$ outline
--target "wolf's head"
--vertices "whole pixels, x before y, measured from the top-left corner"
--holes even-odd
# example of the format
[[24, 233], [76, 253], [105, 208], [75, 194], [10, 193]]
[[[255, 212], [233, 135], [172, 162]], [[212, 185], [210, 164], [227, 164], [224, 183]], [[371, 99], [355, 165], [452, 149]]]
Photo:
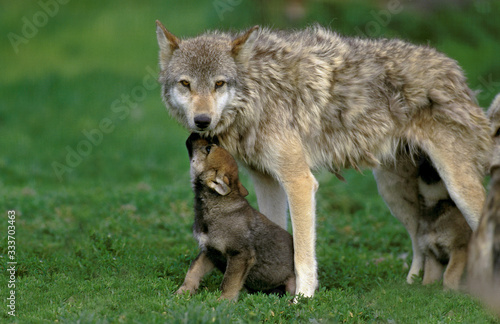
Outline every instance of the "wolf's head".
[[186, 145], [190, 159], [191, 171], [191, 175], [194, 185], [200, 184], [204, 187], [208, 187], [221, 196], [225, 196], [232, 192], [244, 197], [249, 193], [239, 180], [237, 163], [228, 151], [216, 144], [217, 140], [203, 138], [197, 133], [192, 133], [186, 141]]
[[157, 37], [160, 49], [160, 81], [162, 85], [162, 95], [173, 116], [179, 120], [185, 127], [194, 132], [210, 132], [214, 135], [234, 118], [235, 111], [231, 104], [239, 86], [238, 71], [245, 67], [248, 63], [253, 44], [257, 36], [258, 25], [234, 38], [227, 34], [217, 33], [208, 33], [191, 39], [181, 40], [169, 32], [161, 23], [157, 20]]

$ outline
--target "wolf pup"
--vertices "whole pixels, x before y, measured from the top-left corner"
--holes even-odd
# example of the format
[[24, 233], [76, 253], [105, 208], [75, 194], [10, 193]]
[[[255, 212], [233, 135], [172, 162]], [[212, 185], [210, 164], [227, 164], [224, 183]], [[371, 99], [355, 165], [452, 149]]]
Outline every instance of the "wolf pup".
[[428, 155], [443, 181], [450, 196], [473, 230], [477, 228], [485, 196], [482, 180], [488, 164], [492, 141], [489, 135], [489, 122], [466, 83], [464, 75], [457, 62], [427, 46], [417, 46], [399, 40], [348, 38], [318, 26], [292, 31], [276, 31], [254, 27], [242, 33], [209, 32], [197, 37], [180, 40], [157, 21], [157, 36], [160, 49], [160, 82], [162, 86], [162, 96], [172, 116], [192, 132], [218, 137], [221, 145], [248, 168], [254, 184], [260, 211], [285, 229], [288, 206], [293, 229], [297, 294], [312, 296], [317, 286], [317, 265], [315, 255], [315, 194], [318, 184], [311, 170], [325, 168], [337, 174], [345, 167], [373, 169], [379, 191], [393, 214], [402, 222], [409, 233], [414, 251], [408, 281], [422, 269], [424, 256], [418, 251], [417, 230], [419, 206], [408, 202], [419, 198], [406, 196], [417, 194], [416, 186], [418, 177], [405, 178], [397, 174], [399, 149], [409, 147], [409, 154], [419, 149]]
[[292, 235], [252, 208], [245, 198], [248, 193], [239, 180], [237, 163], [226, 150], [193, 133], [186, 142], [191, 163], [192, 186], [195, 193], [195, 218], [193, 233], [199, 244], [201, 251], [188, 270], [184, 282], [176, 293], [180, 294], [187, 290], [192, 294], [196, 291], [203, 276], [215, 267], [221, 270], [224, 274], [221, 290], [223, 299], [235, 300], [243, 286], [252, 291], [267, 291], [283, 287], [291, 294], [295, 294], [295, 282]]
[[[458, 290], [463, 272], [467, 263], [467, 255], [468, 245], [472, 234], [472, 230], [450, 196], [443, 182], [438, 173], [426, 156], [422, 156], [420, 160], [418, 181], [419, 201], [421, 210], [418, 221], [417, 238], [419, 247], [424, 256], [424, 269], [423, 284], [429, 284], [441, 279], [442, 275], [445, 288]], [[443, 277], [443, 269], [446, 264], [446, 269]]]

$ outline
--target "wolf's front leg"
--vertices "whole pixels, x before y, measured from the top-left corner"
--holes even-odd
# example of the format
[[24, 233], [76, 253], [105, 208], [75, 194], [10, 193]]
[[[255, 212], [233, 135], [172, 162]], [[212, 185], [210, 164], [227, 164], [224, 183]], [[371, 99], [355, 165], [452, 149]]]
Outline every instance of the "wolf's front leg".
[[260, 212], [266, 216], [272, 221], [287, 230], [287, 196], [280, 183], [271, 176], [249, 168], [249, 172], [254, 184], [257, 199]]
[[186, 291], [190, 291], [190, 294], [194, 294], [198, 288], [201, 280], [204, 276], [204, 275], [210, 271], [215, 267], [211, 260], [207, 256], [205, 252], [201, 252], [197, 257], [191, 264], [184, 281], [181, 287], [177, 290], [176, 294], [182, 294]]
[[279, 175], [281, 181], [288, 198], [293, 232], [294, 256], [296, 279], [296, 294], [308, 297], [312, 297], [317, 287], [317, 264], [315, 256], [315, 194], [318, 187], [318, 184], [304, 158], [302, 154], [294, 153], [290, 148], [285, 154], [290, 153], [283, 161], [285, 161], [280, 170]]

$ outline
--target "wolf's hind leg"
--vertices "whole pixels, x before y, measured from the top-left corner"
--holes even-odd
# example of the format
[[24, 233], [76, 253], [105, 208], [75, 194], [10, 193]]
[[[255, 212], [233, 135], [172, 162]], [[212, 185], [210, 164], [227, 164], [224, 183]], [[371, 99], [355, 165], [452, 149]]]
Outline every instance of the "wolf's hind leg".
[[466, 148], [466, 144], [457, 139], [450, 141], [446, 139], [436, 139], [428, 144], [425, 148], [438, 172], [445, 184], [450, 196], [460, 210], [473, 231], [477, 229], [482, 209], [485, 199], [485, 190], [482, 183], [483, 176], [478, 169], [477, 163], [473, 160], [478, 157], [473, 154], [465, 154], [459, 152], [471, 152]]
[[407, 156], [401, 156], [394, 162], [389, 162], [388, 164], [380, 166], [373, 171], [377, 184], [378, 190], [391, 212], [405, 227], [410, 237], [412, 244], [413, 256], [410, 270], [407, 276], [407, 282], [411, 284], [414, 276], [418, 276], [423, 267], [424, 258], [423, 254], [418, 245], [417, 238], [417, 231], [419, 215], [418, 190], [418, 168], [414, 162]]

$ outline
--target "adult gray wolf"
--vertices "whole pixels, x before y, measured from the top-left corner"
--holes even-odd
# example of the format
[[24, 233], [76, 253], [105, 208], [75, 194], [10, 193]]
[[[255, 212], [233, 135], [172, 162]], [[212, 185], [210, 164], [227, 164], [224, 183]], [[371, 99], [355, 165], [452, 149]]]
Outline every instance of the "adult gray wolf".
[[251, 207], [244, 197], [249, 193], [239, 180], [237, 163], [225, 149], [200, 137], [198, 133], [193, 133], [186, 142], [191, 164], [192, 187], [195, 193], [195, 219], [193, 231], [201, 249], [200, 253], [192, 263], [186, 275], [184, 282], [176, 293], [182, 294], [186, 290], [194, 293], [204, 275], [215, 267], [219, 268], [224, 274], [221, 290], [223, 299], [236, 300], [243, 285], [252, 291], [268, 291], [284, 287], [292, 296], [295, 291], [295, 282], [293, 244], [292, 236], [285, 230]]
[[415, 46], [399, 40], [346, 38], [319, 26], [297, 31], [276, 31], [254, 27], [240, 34], [213, 31], [190, 39], [179, 39], [157, 21], [157, 36], [160, 48], [160, 78], [163, 98], [172, 116], [188, 129], [206, 136], [218, 136], [221, 145], [247, 167], [254, 182], [260, 211], [285, 228], [288, 203], [293, 231], [297, 293], [312, 297], [317, 286], [317, 266], [315, 256], [315, 193], [319, 185], [310, 170], [326, 168], [338, 175], [342, 168], [371, 167], [374, 171], [379, 191], [392, 212], [404, 225], [412, 240], [413, 258], [408, 281], [423, 268], [423, 255], [417, 244], [416, 235], [419, 207], [410, 202], [416, 201], [417, 178], [398, 174], [400, 151], [412, 156], [417, 148], [428, 156], [442, 178], [451, 197], [473, 230], [477, 227], [485, 195], [481, 180], [488, 162], [492, 141], [488, 134], [489, 123], [468, 86], [462, 71], [455, 61], [427, 46]]
[[498, 94], [488, 110], [488, 116], [491, 122], [491, 135], [494, 140], [494, 148], [492, 157], [490, 170], [491, 178], [489, 186], [489, 192], [483, 210], [478, 229], [473, 235], [469, 247], [469, 256], [467, 268], [468, 278], [468, 290], [474, 295], [480, 297], [500, 317], [500, 94]]
[[439, 280], [443, 277], [444, 288], [458, 290], [464, 270], [467, 264], [468, 246], [472, 233], [471, 229], [449, 194], [441, 178], [427, 157], [422, 157], [419, 162], [418, 188], [419, 192], [419, 202], [421, 209], [418, 220], [417, 237], [418, 245], [424, 256], [424, 263], [423, 284], [429, 284]]

